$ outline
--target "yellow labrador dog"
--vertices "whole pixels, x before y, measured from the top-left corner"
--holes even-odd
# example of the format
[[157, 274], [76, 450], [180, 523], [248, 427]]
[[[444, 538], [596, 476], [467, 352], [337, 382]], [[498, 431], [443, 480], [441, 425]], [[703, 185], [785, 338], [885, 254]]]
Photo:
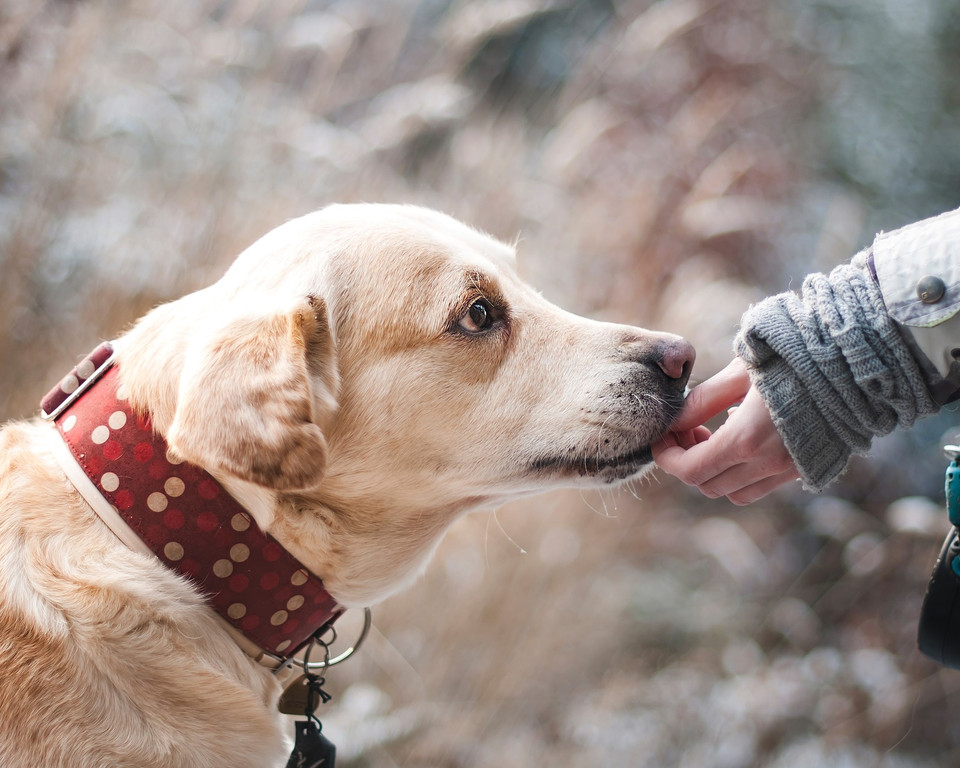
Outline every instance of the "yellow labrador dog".
[[[65, 443], [88, 416], [59, 416], [57, 426], [39, 421], [7, 425], [0, 434], [0, 765], [90, 767], [283, 766], [290, 747], [276, 704], [281, 688], [270, 666], [293, 641], [269, 636], [275, 653], [258, 654], [238, 632], [254, 625], [293, 632], [305, 598], [297, 585], [320, 580], [335, 607], [370, 606], [409, 584], [423, 568], [449, 524], [466, 512], [558, 486], [599, 487], [641, 475], [651, 464], [650, 447], [679, 411], [694, 352], [682, 338], [585, 319], [556, 308], [516, 276], [512, 248], [438, 213], [410, 206], [331, 206], [278, 227], [244, 252], [216, 284], [151, 311], [115, 342], [113, 396], [128, 403], [89, 427], [86, 447]], [[199, 467], [197, 499], [215, 497], [238, 506], [221, 523], [204, 507], [178, 507], [187, 494], [177, 468]], [[189, 577], [203, 567], [184, 553], [215, 546], [233, 527], [241, 537], [259, 529], [256, 545], [224, 539], [225, 552], [209, 554], [211, 579], [223, 579], [222, 586], [204, 589]], [[287, 589], [261, 622], [238, 597], [254, 581]], [[163, 486], [148, 494], [140, 523], [108, 519], [132, 505], [138, 469]], [[140, 430], [126, 449], [111, 437], [130, 421]], [[84, 469], [106, 504], [96, 498], [70, 461]], [[259, 558], [261, 572], [242, 572], [241, 565]], [[159, 465], [151, 433], [168, 452]], [[226, 594], [223, 616], [210, 607]], [[172, 540], [190, 528], [196, 541]]]

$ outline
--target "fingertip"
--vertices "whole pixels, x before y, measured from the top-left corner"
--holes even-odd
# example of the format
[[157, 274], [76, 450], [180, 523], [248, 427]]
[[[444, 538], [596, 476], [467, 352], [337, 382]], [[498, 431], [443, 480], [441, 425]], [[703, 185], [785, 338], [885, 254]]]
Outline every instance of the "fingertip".
[[672, 447], [678, 447], [687, 450], [692, 443], [692, 437], [689, 430], [678, 431], [676, 430], [672, 430], [665, 435], [664, 441]]
[[664, 452], [679, 445], [676, 433], [668, 432], [650, 446], [651, 451], [655, 459]]
[[662, 467], [662, 459], [665, 454], [671, 447], [663, 440], [651, 445], [651, 454], [656, 465]]
[[750, 386], [749, 378], [742, 363], [735, 359], [732, 363], [715, 375], [705, 380], [689, 391], [684, 401], [681, 411], [671, 427], [672, 431], [679, 432], [687, 431], [703, 424], [741, 402]]
[[677, 444], [686, 450], [688, 450], [706, 441], [712, 434], [708, 428], [700, 426], [690, 429], [673, 433]]
[[652, 452], [655, 464], [661, 470], [685, 483], [690, 484], [686, 478], [688, 471], [686, 465], [687, 450], [678, 445], [666, 445], [662, 443], [652, 446]]
[[681, 411], [671, 426], [671, 432], [687, 432], [709, 420], [714, 414], [708, 413], [704, 406], [704, 398], [702, 390], [697, 387], [690, 391], [685, 398]]
[[705, 426], [701, 425], [696, 427], [692, 431], [693, 437], [695, 441], [695, 445], [706, 441], [713, 436], [712, 430]]

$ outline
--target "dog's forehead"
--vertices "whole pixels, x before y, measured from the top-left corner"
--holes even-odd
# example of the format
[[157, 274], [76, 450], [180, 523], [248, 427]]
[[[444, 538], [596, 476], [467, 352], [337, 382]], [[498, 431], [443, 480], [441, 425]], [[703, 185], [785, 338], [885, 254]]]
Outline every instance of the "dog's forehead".
[[338, 217], [336, 226], [345, 242], [341, 241], [329, 273], [337, 283], [368, 283], [372, 279], [395, 288], [405, 285], [428, 285], [452, 287], [462, 283], [467, 275], [482, 274], [493, 280], [507, 277], [515, 269], [515, 252], [513, 247], [445, 215], [431, 210], [406, 206], [340, 206], [337, 211], [346, 214]]
[[330, 206], [290, 221], [269, 232], [240, 255], [220, 281], [222, 289], [244, 295], [252, 290], [265, 302], [273, 295], [281, 302], [308, 293], [334, 298], [329, 293], [361, 291], [376, 294], [386, 287], [442, 281], [448, 286], [470, 272], [505, 277], [515, 269], [515, 252], [513, 247], [439, 212], [413, 206], [377, 204], [343, 204]]
[[444, 265], [457, 266], [500, 268], [514, 266], [515, 253], [512, 247], [447, 215], [428, 209], [411, 206], [363, 206], [357, 211], [362, 222], [360, 236], [375, 249], [383, 246], [398, 259], [434, 261], [439, 268]]
[[515, 252], [513, 247], [479, 230], [465, 224], [451, 217], [433, 210], [409, 206], [400, 208], [399, 214], [415, 225], [421, 225], [412, 234], [416, 236], [426, 230], [427, 237], [434, 236], [445, 241], [449, 241], [455, 248], [461, 247], [482, 255], [496, 262], [512, 263], [515, 258]]

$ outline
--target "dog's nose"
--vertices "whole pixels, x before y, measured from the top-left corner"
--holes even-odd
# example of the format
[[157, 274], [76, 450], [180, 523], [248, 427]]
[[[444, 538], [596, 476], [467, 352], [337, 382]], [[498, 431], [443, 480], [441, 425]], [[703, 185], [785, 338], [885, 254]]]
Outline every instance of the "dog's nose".
[[688, 342], [680, 337], [669, 341], [662, 342], [658, 345], [656, 353], [657, 357], [656, 362], [658, 366], [668, 378], [678, 383], [679, 386], [685, 386], [689, 378], [696, 355], [694, 347]]
[[661, 372], [665, 378], [665, 384], [674, 389], [682, 390], [686, 387], [696, 356], [694, 347], [682, 337], [673, 334], [632, 330], [623, 337], [621, 350], [627, 359], [642, 365], [652, 372]]

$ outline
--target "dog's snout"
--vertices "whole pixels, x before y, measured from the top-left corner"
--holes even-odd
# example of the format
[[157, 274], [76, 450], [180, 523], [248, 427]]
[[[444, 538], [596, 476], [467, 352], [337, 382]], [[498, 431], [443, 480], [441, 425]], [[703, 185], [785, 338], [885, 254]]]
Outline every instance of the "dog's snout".
[[656, 362], [658, 366], [668, 378], [677, 382], [681, 386], [685, 386], [689, 378], [696, 355], [694, 347], [684, 339], [678, 339], [673, 341], [661, 343], [656, 351], [659, 356]]

